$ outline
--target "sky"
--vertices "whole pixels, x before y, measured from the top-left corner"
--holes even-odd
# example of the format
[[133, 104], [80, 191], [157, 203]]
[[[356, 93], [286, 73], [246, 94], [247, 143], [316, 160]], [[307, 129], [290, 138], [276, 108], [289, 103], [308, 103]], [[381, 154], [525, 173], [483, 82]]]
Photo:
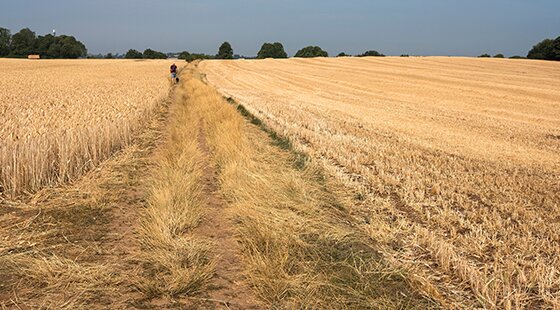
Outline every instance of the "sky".
[[390, 55], [426, 55], [477, 56], [483, 53], [525, 56], [530, 48], [542, 39], [560, 37], [560, 0], [310, 0], [104, 0], [0, 0], [0, 27], [8, 28], [14, 33], [27, 26], [39, 35], [50, 33], [56, 28], [57, 34], [73, 35], [87, 46], [89, 53], [123, 53], [132, 48], [142, 51], [147, 48], [168, 52], [188, 51], [215, 54], [220, 44], [225, 41], [230, 42], [236, 54], [255, 56], [263, 42], [281, 42], [290, 56], [307, 45], [318, 45], [333, 55], [343, 52], [357, 54], [371, 49]]

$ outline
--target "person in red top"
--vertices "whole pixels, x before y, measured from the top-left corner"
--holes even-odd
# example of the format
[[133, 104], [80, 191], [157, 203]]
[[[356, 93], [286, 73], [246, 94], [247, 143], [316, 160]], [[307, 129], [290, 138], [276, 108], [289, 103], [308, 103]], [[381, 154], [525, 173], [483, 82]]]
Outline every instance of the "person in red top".
[[178, 82], [179, 81], [177, 75], [177, 67], [175, 63], [173, 63], [170, 68], [171, 76], [172, 80], [176, 82]]

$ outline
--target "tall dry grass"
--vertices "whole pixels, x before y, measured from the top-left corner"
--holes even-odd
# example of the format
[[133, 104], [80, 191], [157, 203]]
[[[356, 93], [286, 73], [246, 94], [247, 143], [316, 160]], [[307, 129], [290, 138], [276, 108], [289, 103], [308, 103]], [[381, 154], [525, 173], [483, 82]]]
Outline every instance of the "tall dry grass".
[[316, 167], [309, 163], [306, 168], [297, 169], [294, 164], [295, 158], [288, 152], [280, 150], [273, 140], [264, 133], [244, 120], [233, 106], [229, 105], [215, 90], [196, 79], [189, 79], [186, 84], [193, 110], [198, 110], [203, 117], [207, 140], [212, 152], [212, 157], [219, 171], [220, 190], [228, 203], [226, 215], [233, 218], [242, 249], [241, 254], [249, 283], [260, 298], [272, 308], [384, 309], [391, 308], [428, 308], [433, 305], [412, 291], [398, 270], [389, 268], [372, 247], [368, 238], [348, 224], [348, 215], [343, 205], [327, 187], [323, 178]]
[[386, 258], [409, 271], [409, 278], [428, 294], [452, 308], [482, 307], [491, 309], [560, 308], [560, 229], [557, 212], [560, 199], [560, 133], [558, 76], [560, 66], [546, 62], [441, 58], [365, 59], [340, 59], [240, 62], [204, 62], [200, 65], [208, 80], [225, 94], [234, 98], [276, 131], [289, 138], [296, 148], [318, 160], [329, 173], [345, 183], [363, 205], [356, 222], [382, 246]]
[[169, 87], [166, 77], [167, 61], [91, 60], [43, 60], [39, 62], [4, 59], [0, 61], [0, 154], [0, 193], [11, 196], [27, 192], [34, 192], [42, 187], [72, 180], [98, 164], [130, 141], [132, 134], [159, 102], [167, 96]]
[[203, 155], [198, 145], [199, 124], [197, 116], [186, 102], [187, 95], [182, 88], [177, 88], [174, 94], [175, 98], [169, 112], [169, 122], [165, 140], [154, 159], [155, 167], [152, 172], [153, 178], [146, 209], [143, 213], [140, 238], [143, 251], [140, 258], [144, 267], [141, 278], [136, 285], [149, 297], [164, 296], [173, 296], [181, 294], [191, 295], [203, 290], [208, 281], [214, 274], [214, 262], [211, 256], [211, 243], [193, 235], [193, 229], [197, 227], [202, 219], [207, 199], [204, 195], [201, 179], [203, 171]]

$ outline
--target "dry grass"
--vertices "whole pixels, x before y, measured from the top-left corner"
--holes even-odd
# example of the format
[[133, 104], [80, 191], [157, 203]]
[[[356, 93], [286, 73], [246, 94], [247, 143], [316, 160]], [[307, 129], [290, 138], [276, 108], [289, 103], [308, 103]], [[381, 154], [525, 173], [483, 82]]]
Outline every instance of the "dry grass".
[[168, 94], [168, 83], [166, 77], [168, 61], [63, 60], [32, 62], [21, 60], [1, 59], [0, 64], [0, 157], [0, 193], [12, 196], [25, 192], [34, 192], [42, 187], [72, 180], [98, 164], [131, 140], [133, 130], [138, 128], [154, 108]]
[[384, 264], [366, 236], [348, 225], [348, 216], [344, 208], [324, 185], [324, 180], [318, 170], [310, 164], [301, 170], [294, 168], [294, 158], [289, 152], [281, 151], [265, 133], [247, 123], [215, 90], [196, 79], [187, 80], [187, 91], [193, 103], [192, 109], [203, 115], [208, 143], [219, 172], [220, 188], [230, 207], [225, 212], [234, 219], [238, 238], [242, 246], [242, 260], [245, 266], [247, 279], [259, 297], [272, 308], [386, 309], [391, 308], [427, 308], [431, 304], [410, 290], [401, 273]]
[[175, 98], [170, 113], [166, 140], [154, 160], [156, 166], [153, 170], [153, 179], [148, 200], [148, 206], [144, 213], [141, 234], [143, 253], [141, 257], [145, 270], [142, 278], [137, 285], [149, 298], [162, 295], [173, 296], [181, 294], [191, 295], [201, 291], [214, 272], [214, 263], [210, 257], [211, 243], [192, 236], [192, 230], [197, 227], [203, 216], [206, 199], [203, 195], [201, 180], [203, 169], [203, 155], [198, 146], [197, 138], [199, 125], [192, 111], [186, 104], [186, 95], [181, 87], [175, 91]]
[[[208, 80], [223, 93], [234, 98], [276, 131], [289, 138], [298, 150], [308, 153], [355, 193], [363, 208], [355, 210], [361, 227], [380, 244], [387, 260], [408, 270], [408, 277], [428, 294], [448, 307], [523, 308], [560, 308], [560, 221], [558, 215], [560, 196], [560, 92], [559, 88], [560, 64], [550, 62], [438, 58], [386, 58], [241, 61], [231, 62], [210, 61], [200, 65]], [[224, 185], [231, 197], [245, 197], [259, 205], [259, 198], [239, 192], [247, 188], [267, 188], [258, 174], [240, 177], [254, 169], [238, 164], [226, 164], [243, 143], [228, 145], [223, 151]], [[278, 225], [292, 225], [297, 232], [298, 218], [292, 218], [286, 224], [276, 219], [287, 216], [275, 213], [264, 217]], [[235, 180], [250, 183], [240, 186], [229, 185], [225, 180]], [[296, 193], [307, 187], [294, 179]], [[302, 240], [294, 239], [293, 244], [305, 244]], [[280, 284], [273, 290], [286, 291]], [[258, 207], [246, 212], [258, 212]], [[282, 239], [293, 236], [281, 234]]]
[[[71, 309], [82, 308], [99, 296], [102, 292], [107, 295], [115, 285], [119, 285], [118, 279], [110, 272], [111, 268], [105, 264], [89, 263], [78, 263], [72, 260], [54, 256], [37, 256], [22, 254], [24, 255], [4, 256], [0, 257], [0, 273], [5, 274], [9, 273], [20, 278], [19, 287], [36, 287], [36, 292], [32, 293], [16, 288], [14, 292], [14, 297], [9, 300], [0, 301], [0, 306], [17, 307], [23, 303], [26, 307], [50, 309]], [[19, 300], [17, 295], [26, 295], [26, 301]], [[56, 296], [59, 298], [40, 298]], [[36, 302], [29, 301], [30, 298]], [[34, 294], [34, 298], [29, 296]]]

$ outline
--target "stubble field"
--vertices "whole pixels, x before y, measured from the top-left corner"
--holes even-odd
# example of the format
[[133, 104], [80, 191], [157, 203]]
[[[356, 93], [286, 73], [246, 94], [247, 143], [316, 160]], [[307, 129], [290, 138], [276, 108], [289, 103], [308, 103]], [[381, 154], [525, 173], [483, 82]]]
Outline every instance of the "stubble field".
[[411, 283], [446, 307], [529, 308], [560, 308], [560, 64], [536, 61], [431, 57], [427, 58], [390, 58], [357, 58], [203, 62], [200, 67], [207, 81], [227, 97], [231, 97], [275, 131], [290, 138], [296, 148], [308, 154], [350, 189], [359, 203], [353, 209], [355, 220], [379, 245], [386, 259], [399, 268], [404, 268]]

